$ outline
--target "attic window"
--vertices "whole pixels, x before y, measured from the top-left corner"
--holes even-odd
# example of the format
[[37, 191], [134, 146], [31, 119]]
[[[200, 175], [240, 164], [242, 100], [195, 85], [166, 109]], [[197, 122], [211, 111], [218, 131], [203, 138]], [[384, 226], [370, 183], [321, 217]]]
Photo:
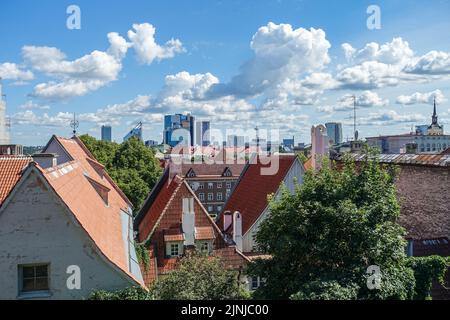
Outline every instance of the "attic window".
[[102, 199], [107, 206], [108, 204], [108, 196], [110, 189], [104, 185], [87, 176], [86, 177], [93, 187], [97, 193]]
[[224, 170], [223, 175], [225, 177], [231, 177], [232, 175], [232, 174], [229, 168], [228, 167]]
[[195, 177], [196, 175], [193, 169], [191, 168], [187, 174], [187, 177], [190, 178]]

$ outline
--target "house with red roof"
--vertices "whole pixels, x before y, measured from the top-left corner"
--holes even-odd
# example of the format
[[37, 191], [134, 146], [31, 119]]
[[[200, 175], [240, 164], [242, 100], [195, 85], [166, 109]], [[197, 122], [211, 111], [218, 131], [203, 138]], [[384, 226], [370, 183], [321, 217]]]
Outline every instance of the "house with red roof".
[[145, 286], [134, 248], [132, 206], [130, 202], [84, 145], [79, 138], [75, 136], [69, 139], [53, 136], [41, 154], [37, 154], [30, 158], [0, 159], [0, 176], [2, 180], [0, 208], [0, 299], [76, 299], [87, 298], [93, 290], [115, 290], [133, 286]]
[[[283, 185], [291, 192], [295, 191], [295, 186], [302, 183], [305, 170], [301, 162], [296, 155], [284, 154], [276, 154], [265, 158], [260, 158], [248, 162], [238, 182], [225, 206], [224, 210], [218, 219], [218, 223], [221, 227], [223, 231], [232, 237], [238, 238], [237, 247], [245, 254], [250, 254], [254, 253], [256, 244], [254, 240], [254, 236], [258, 230], [260, 224], [270, 214], [268, 196], [272, 195], [276, 198], [280, 196]], [[240, 213], [242, 226], [234, 226], [234, 212]], [[235, 236], [236, 228], [242, 233]]]
[[237, 249], [234, 243], [229, 243], [220, 230], [199, 199], [187, 180], [178, 175], [172, 177], [168, 167], [162, 177], [150, 193], [135, 220], [135, 225], [138, 241], [144, 244], [148, 251], [149, 261], [148, 265], [140, 267], [143, 271], [146, 285], [150, 285], [155, 279], [166, 275], [175, 269], [180, 258], [192, 249], [221, 258], [226, 268], [238, 271], [242, 271], [244, 267], [250, 260]]

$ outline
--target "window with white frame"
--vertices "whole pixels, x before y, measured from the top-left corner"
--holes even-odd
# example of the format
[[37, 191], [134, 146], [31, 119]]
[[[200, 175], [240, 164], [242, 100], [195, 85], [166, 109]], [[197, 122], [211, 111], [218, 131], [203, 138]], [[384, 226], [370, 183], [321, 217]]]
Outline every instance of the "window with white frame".
[[218, 182], [217, 185], [217, 189], [221, 189], [222, 187], [222, 182]]
[[167, 243], [166, 244], [166, 256], [171, 257], [178, 257], [182, 255], [182, 242], [169, 242]]
[[252, 276], [254, 277], [251, 277], [250, 289], [253, 290], [255, 290], [259, 288], [260, 284], [260, 278], [256, 276]]
[[231, 189], [231, 182], [227, 182], [226, 184], [226, 188], [229, 189]]
[[222, 193], [220, 193], [222, 192], [218, 193], [217, 192], [216, 197], [218, 201], [222, 201]]
[[204, 189], [204, 183], [199, 183], [199, 189]]
[[31, 265], [18, 265], [20, 293], [36, 292], [45, 291], [49, 291], [49, 264], [35, 264]]
[[204, 200], [205, 196], [204, 198], [204, 193], [199, 193], [199, 199], [200, 201], [204, 201]]
[[199, 243], [198, 242], [197, 247], [200, 252], [208, 254], [211, 253], [211, 249], [212, 247], [210, 241], [203, 241]]
[[208, 193], [208, 201], [212, 201], [214, 198], [214, 197], [213, 193]]
[[211, 182], [209, 183], [208, 184], [208, 189], [213, 189], [213, 183]]

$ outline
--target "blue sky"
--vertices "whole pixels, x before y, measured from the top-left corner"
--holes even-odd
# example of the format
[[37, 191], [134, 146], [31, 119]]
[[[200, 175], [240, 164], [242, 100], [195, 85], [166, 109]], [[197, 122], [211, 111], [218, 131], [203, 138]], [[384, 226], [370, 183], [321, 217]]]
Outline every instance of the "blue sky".
[[[191, 111], [195, 117], [211, 120], [213, 128], [222, 129], [259, 127], [280, 130], [280, 138], [295, 135], [297, 141], [309, 142], [310, 125], [332, 121], [344, 122], [344, 136], [352, 136], [351, 111], [344, 96], [353, 94], [358, 97], [358, 126], [361, 136], [409, 132], [412, 125], [431, 122], [431, 99], [438, 97], [440, 121], [448, 128], [450, 124], [450, 105], [447, 99], [450, 95], [450, 1], [301, 1], [297, 0], [261, 1], [56, 1], [38, 1], [2, 1], [0, 5], [0, 74], [3, 78], [3, 92], [7, 94], [8, 114], [12, 122], [11, 141], [27, 145], [44, 144], [52, 134], [67, 136], [72, 132], [68, 124], [71, 113], [76, 112], [80, 120], [79, 132], [99, 137], [101, 123], [113, 124], [113, 138], [118, 142], [136, 121], [143, 120], [145, 139], [162, 140], [162, 116], [167, 113]], [[69, 30], [66, 26], [66, 8], [72, 4], [79, 6], [81, 13], [81, 30]], [[381, 10], [381, 29], [369, 30], [366, 25], [368, 5], [378, 5]], [[107, 35], [116, 32], [112, 42]]]

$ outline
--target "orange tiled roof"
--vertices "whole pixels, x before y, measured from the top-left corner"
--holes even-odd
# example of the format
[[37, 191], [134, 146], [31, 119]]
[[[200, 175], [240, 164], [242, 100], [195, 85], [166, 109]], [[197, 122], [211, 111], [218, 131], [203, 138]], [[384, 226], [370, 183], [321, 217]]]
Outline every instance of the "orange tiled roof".
[[[36, 165], [56, 193], [74, 215], [80, 224], [107, 259], [118, 267], [136, 282], [143, 285], [130, 271], [128, 251], [125, 245], [122, 233], [121, 211], [129, 213], [130, 205], [106, 172], [102, 172], [92, 165], [96, 161], [78, 137], [69, 139], [53, 136], [74, 160], [68, 162], [52, 168], [43, 169]], [[92, 180], [108, 189], [108, 204], [106, 205], [103, 199], [96, 191], [90, 180]]]
[[16, 184], [20, 178], [24, 169], [32, 161], [32, 157], [22, 156], [17, 156], [1, 155], [0, 158], [0, 206], [9, 194]]
[[[275, 175], [261, 175], [261, 169], [270, 167], [272, 164], [262, 164], [260, 160], [256, 163], [251, 163], [247, 165], [239, 181], [225, 206], [223, 212], [228, 211], [233, 212], [237, 210], [242, 214], [242, 233], [245, 234], [261, 215], [268, 204], [267, 196], [276, 192], [279, 188], [289, 170], [297, 158], [295, 155], [282, 155], [278, 155], [279, 167]], [[223, 214], [220, 218], [221, 222], [219, 226], [223, 226]]]
[[210, 226], [206, 226], [208, 227], [196, 227], [195, 230], [195, 239], [198, 240], [207, 240], [214, 239], [215, 237], [214, 231], [212, 227]]

